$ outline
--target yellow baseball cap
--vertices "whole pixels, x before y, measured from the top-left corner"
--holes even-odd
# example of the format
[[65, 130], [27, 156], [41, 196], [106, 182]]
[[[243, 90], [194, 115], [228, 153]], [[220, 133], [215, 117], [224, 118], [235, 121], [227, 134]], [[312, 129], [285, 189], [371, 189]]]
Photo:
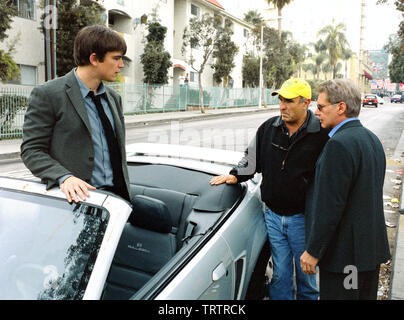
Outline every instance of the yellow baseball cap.
[[311, 88], [308, 82], [302, 79], [298, 78], [290, 78], [283, 83], [280, 89], [271, 93], [272, 97], [273, 96], [278, 94], [287, 99], [292, 99], [301, 96], [305, 98], [310, 99], [312, 94]]

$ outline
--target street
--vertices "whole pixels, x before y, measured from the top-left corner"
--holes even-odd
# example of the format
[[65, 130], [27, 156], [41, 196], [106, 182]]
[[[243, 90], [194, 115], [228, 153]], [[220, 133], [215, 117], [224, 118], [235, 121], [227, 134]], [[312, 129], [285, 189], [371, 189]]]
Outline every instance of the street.
[[[268, 110], [268, 112], [260, 113], [253, 113], [250, 115], [232, 116], [231, 118], [218, 118], [206, 120], [183, 122], [174, 121], [166, 124], [140, 127], [127, 129], [126, 136], [126, 144], [142, 142], [180, 144], [238, 151], [243, 151], [251, 140], [260, 124], [270, 117], [280, 114], [277, 110]], [[380, 139], [383, 145], [388, 161], [393, 162], [401, 157], [401, 155], [394, 155], [395, 148], [401, 136], [402, 131], [404, 127], [404, 104], [397, 104], [385, 103], [377, 108], [369, 107], [362, 108], [361, 113], [359, 117], [364, 126], [373, 131]], [[19, 159], [0, 160], [0, 172], [2, 175], [23, 176], [27, 175], [25, 167]], [[309, 108], [314, 110], [315, 106]]]

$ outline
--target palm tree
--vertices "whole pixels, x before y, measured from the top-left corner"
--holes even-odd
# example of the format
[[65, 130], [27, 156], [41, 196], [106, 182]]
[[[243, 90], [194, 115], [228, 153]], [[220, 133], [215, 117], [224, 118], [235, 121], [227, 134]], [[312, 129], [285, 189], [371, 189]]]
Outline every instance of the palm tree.
[[[321, 71], [323, 72], [325, 80], [329, 80], [328, 79], [327, 75], [332, 71], [334, 71], [334, 67], [332, 65], [329, 61], [327, 61], [323, 63], [321, 67]], [[334, 77], [333, 79], [335, 79]]]
[[321, 37], [321, 36], [325, 36], [324, 43], [326, 46], [329, 57], [329, 61], [332, 68], [333, 79], [335, 79], [337, 74], [337, 66], [338, 60], [342, 58], [343, 54], [343, 48], [348, 47], [348, 43], [345, 34], [346, 27], [344, 23], [340, 23], [336, 25], [332, 24], [325, 27], [319, 31], [317, 35]]
[[314, 43], [310, 43], [309, 45], [314, 48], [316, 55], [315, 55], [311, 57], [312, 63], [310, 63], [305, 67], [312, 71], [314, 77], [319, 80], [319, 76], [322, 70], [322, 65], [327, 59], [328, 58], [326, 52], [327, 48], [323, 40], [319, 39], [318, 41]]
[[260, 25], [264, 20], [260, 13], [256, 10], [248, 10], [244, 15], [243, 20], [255, 26]]
[[325, 61], [326, 61], [327, 57], [327, 55], [323, 53], [319, 53], [316, 55], [311, 56], [311, 62], [308, 63], [303, 65], [303, 67], [306, 72], [309, 71], [312, 73], [315, 79], [319, 79], [319, 76], [322, 70], [322, 66]]
[[344, 73], [345, 78], [348, 78], [347, 72], [348, 66], [348, 62], [354, 54], [354, 52], [349, 48], [343, 48], [342, 60], [344, 61], [345, 67], [345, 75]]
[[282, 33], [281, 28], [281, 20], [282, 16], [281, 12], [284, 6], [289, 4], [292, 0], [267, 0], [267, 2], [268, 4], [273, 3], [274, 5], [278, 10], [278, 31], [279, 37], [280, 37]]

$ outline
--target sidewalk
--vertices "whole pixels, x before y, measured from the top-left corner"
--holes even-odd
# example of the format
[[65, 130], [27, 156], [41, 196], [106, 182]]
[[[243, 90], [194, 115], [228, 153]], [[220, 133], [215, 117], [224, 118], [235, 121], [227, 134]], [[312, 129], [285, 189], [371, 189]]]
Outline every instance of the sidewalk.
[[[154, 113], [131, 115], [125, 115], [125, 123], [126, 129], [136, 128], [137, 127], [157, 125], [172, 121], [186, 121], [205, 120], [222, 117], [226, 117], [239, 114], [239, 115], [257, 112], [268, 112], [272, 110], [278, 110], [279, 106], [277, 105], [268, 105], [268, 108], [250, 107], [229, 108], [213, 109], [205, 109], [205, 114], [201, 114], [200, 110], [158, 113]], [[19, 158], [20, 151], [20, 147], [22, 139], [12, 139], [8, 140], [0, 140], [0, 160], [13, 159]]]

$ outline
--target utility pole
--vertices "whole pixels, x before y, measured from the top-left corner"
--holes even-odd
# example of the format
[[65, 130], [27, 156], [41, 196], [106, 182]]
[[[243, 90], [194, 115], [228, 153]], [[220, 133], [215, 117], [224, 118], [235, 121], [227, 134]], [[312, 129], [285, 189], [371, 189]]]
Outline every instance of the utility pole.
[[57, 11], [55, 1], [57, 0], [45, 0], [45, 17], [44, 21], [45, 45], [45, 80], [47, 81], [56, 78], [56, 43], [57, 15]]
[[360, 86], [363, 91], [364, 89], [362, 85], [362, 76], [363, 72], [362, 68], [363, 62], [363, 36], [364, 27], [365, 9], [365, 0], [361, 0], [361, 10], [360, 29], [360, 33], [359, 52], [359, 62], [358, 79], [358, 83]]
[[260, 60], [259, 79], [259, 103], [258, 107], [261, 108], [262, 106], [262, 96], [263, 78], [262, 74], [263, 52], [263, 33], [264, 23], [263, 21], [261, 25], [260, 44]]

